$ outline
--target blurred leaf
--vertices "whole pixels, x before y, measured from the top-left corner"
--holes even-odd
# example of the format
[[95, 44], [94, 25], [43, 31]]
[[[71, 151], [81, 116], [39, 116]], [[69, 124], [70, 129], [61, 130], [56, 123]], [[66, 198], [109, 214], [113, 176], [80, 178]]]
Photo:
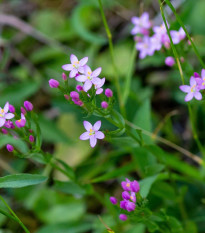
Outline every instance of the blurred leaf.
[[16, 174], [14, 175], [10, 175], [2, 177], [0, 177], [0, 188], [18, 188], [33, 185], [39, 184], [46, 181], [47, 179], [47, 177], [41, 175], [33, 174]]
[[75, 174], [72, 168], [66, 163], [62, 160], [60, 159], [56, 159], [64, 168], [68, 176], [73, 180], [75, 178]]
[[151, 187], [156, 180], [158, 176], [157, 175], [153, 175], [155, 176], [148, 177], [142, 180], [141, 179], [139, 183], [140, 185], [140, 193], [143, 198], [146, 198], [148, 195], [150, 191]]

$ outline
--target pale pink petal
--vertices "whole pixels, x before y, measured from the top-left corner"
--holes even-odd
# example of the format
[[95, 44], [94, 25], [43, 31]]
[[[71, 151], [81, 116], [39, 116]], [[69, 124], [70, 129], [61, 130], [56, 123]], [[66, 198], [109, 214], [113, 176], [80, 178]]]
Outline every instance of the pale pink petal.
[[73, 64], [73, 63], [78, 61], [78, 59], [75, 55], [71, 54], [70, 59], [71, 63]]
[[102, 131], [97, 131], [95, 134], [96, 138], [99, 139], [103, 139], [105, 137], [104, 133], [100, 132]]
[[101, 72], [102, 68], [100, 67], [98, 68], [92, 72], [92, 77], [97, 77]]
[[201, 73], [201, 77], [202, 79], [205, 78], [205, 69], [202, 69]]
[[140, 33], [141, 28], [139, 26], [135, 26], [131, 31], [132, 36], [133, 35], [137, 35], [135, 34]]
[[196, 92], [195, 91], [194, 96], [197, 100], [201, 100], [202, 98], [202, 94], [200, 92]]
[[78, 71], [83, 74], [85, 73], [84, 66], [80, 66], [79, 68], [78, 66]]
[[24, 120], [26, 119], [23, 113], [21, 113], [21, 119], [25, 119]]
[[79, 65], [82, 66], [83, 66], [87, 63], [88, 59], [88, 57], [85, 57], [79, 61]]
[[11, 113], [7, 113], [6, 115], [5, 113], [5, 119], [12, 119], [15, 115]]
[[9, 102], [7, 102], [4, 107], [4, 113], [7, 113], [9, 109]]
[[66, 71], [71, 71], [73, 69], [73, 65], [71, 64], [66, 64], [62, 66], [62, 69]]
[[85, 132], [80, 136], [80, 140], [88, 140], [90, 137], [89, 132]]
[[195, 78], [192, 76], [190, 79], [190, 86], [192, 86], [197, 84]]
[[85, 65], [84, 68], [84, 72], [87, 76], [89, 72], [92, 73], [92, 72], [91, 68], [87, 65]]
[[101, 121], [97, 121], [94, 125], [93, 128], [94, 131], [98, 131], [100, 129], [101, 125]]
[[83, 89], [86, 93], [92, 86], [92, 82], [89, 80], [87, 80], [84, 84]]
[[93, 84], [98, 86], [99, 85], [101, 84], [101, 79], [99, 78], [93, 78], [92, 81]]
[[186, 102], [190, 101], [193, 97], [193, 93], [191, 92], [189, 93], [185, 96], [185, 100]]
[[92, 124], [90, 122], [86, 121], [83, 122], [83, 123], [86, 130], [89, 131], [90, 131], [91, 128], [92, 130]]
[[88, 78], [84, 75], [80, 75], [76, 77], [76, 80], [80, 82], [85, 82], [87, 79]]
[[90, 145], [92, 148], [95, 147], [95, 146], [97, 142], [97, 140], [95, 136], [96, 135], [92, 135], [90, 138]]
[[103, 92], [103, 88], [100, 88], [96, 90], [96, 94], [98, 95], [102, 93]]
[[5, 118], [0, 118], [0, 127], [2, 127], [5, 123], [6, 122]]
[[180, 88], [180, 90], [186, 93], [190, 92], [191, 88], [190, 86], [186, 85], [182, 85], [178, 88]]
[[134, 16], [134, 17], [131, 18], [131, 22], [134, 24], [138, 24], [139, 22], [139, 18]]
[[70, 78], [74, 78], [78, 72], [76, 68], [75, 68], [73, 69], [72, 69], [69, 75]]

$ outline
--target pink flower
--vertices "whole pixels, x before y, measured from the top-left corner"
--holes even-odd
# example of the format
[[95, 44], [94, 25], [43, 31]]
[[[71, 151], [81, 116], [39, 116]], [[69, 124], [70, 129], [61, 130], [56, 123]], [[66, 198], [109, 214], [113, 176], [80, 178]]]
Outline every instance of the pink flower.
[[27, 101], [24, 102], [24, 107], [25, 107], [27, 111], [32, 111], [33, 109], [33, 104], [31, 102]]
[[34, 142], [35, 139], [33, 135], [30, 135], [29, 137], [29, 141], [32, 142]]
[[13, 152], [14, 148], [12, 145], [8, 144], [7, 143], [6, 147], [9, 152]]
[[14, 129], [15, 127], [12, 121], [9, 120], [5, 122], [4, 127]]
[[167, 58], [166, 56], [165, 63], [166, 65], [172, 67], [175, 63], [175, 59], [173, 57], [169, 56]]
[[139, 192], [140, 188], [140, 187], [139, 183], [135, 180], [132, 182], [131, 183], [131, 191], [136, 193]]
[[139, 57], [140, 59], [144, 59], [147, 55], [152, 56], [154, 54], [155, 48], [151, 42], [150, 38], [146, 36], [144, 37], [142, 42], [138, 42], [136, 45], [136, 49], [140, 52]]
[[104, 102], [101, 102], [101, 107], [105, 109], [109, 108], [108, 107], [108, 103], [106, 101], [102, 101]]
[[26, 123], [26, 119], [24, 115], [21, 113], [21, 119], [20, 119], [16, 121], [15, 122], [17, 127], [20, 128], [24, 127]]
[[72, 78], [74, 78], [78, 72], [82, 73], [84, 72], [84, 68], [83, 68], [86, 63], [87, 63], [88, 59], [88, 57], [85, 57], [79, 61], [77, 57], [75, 55], [71, 54], [70, 58], [71, 64], [66, 64], [62, 66], [63, 69], [67, 71], [70, 71], [69, 77]]
[[124, 214], [120, 214], [119, 217], [120, 220], [125, 221], [127, 220], [127, 216]]
[[193, 98], [198, 99], [196, 100], [200, 100], [202, 99], [202, 95], [199, 91], [200, 89], [195, 78], [192, 76], [190, 79], [190, 86], [186, 85], [182, 85], [179, 87], [181, 91], [185, 92], [186, 93], [188, 94], [185, 97], [185, 101], [187, 102], [191, 100]]
[[95, 78], [93, 81], [94, 86], [96, 91], [96, 95], [98, 95], [102, 93], [103, 91], [102, 85], [103, 86], [105, 82], [105, 78], [101, 79], [99, 78]]
[[110, 197], [110, 200], [112, 204], [116, 205], [117, 203], [117, 199], [114, 197]]
[[126, 205], [124, 206], [126, 206], [126, 210], [129, 212], [134, 211], [136, 207], [136, 204], [135, 203], [130, 201], [126, 201]]
[[9, 102], [7, 102], [2, 110], [1, 106], [0, 109], [0, 127], [2, 127], [5, 123], [7, 119], [11, 119], [15, 116], [14, 115], [13, 113], [8, 113], [9, 109]]
[[134, 27], [131, 32], [132, 35], [136, 35], [137, 33], [146, 34], [146, 35], [150, 33], [149, 32], [147, 29], [149, 29], [151, 26], [151, 22], [149, 20], [149, 14], [146, 12], [145, 12], [140, 16], [142, 17], [133, 17], [132, 16], [131, 21], [134, 25]]
[[176, 44], [180, 43], [180, 41], [184, 39], [186, 37], [186, 33], [184, 31], [182, 27], [178, 30], [180, 31], [176, 31], [174, 30], [170, 31], [171, 36], [174, 44]]
[[92, 86], [92, 84], [97, 85], [99, 82], [100, 84], [100, 79], [97, 79], [99, 74], [101, 73], [101, 69], [100, 67], [93, 71], [91, 70], [89, 66], [86, 65], [84, 68], [84, 74], [80, 75], [76, 77], [76, 80], [80, 82], [84, 82], [83, 89], [86, 93]]
[[165, 24], [164, 23], [160, 26], [157, 26], [153, 27], [153, 31], [155, 32], [154, 37], [156, 37], [160, 43], [161, 42], [164, 46], [165, 45], [166, 48], [169, 48], [170, 42], [169, 36], [168, 36]]
[[81, 85], [78, 85], [77, 84], [76, 89], [78, 92], [83, 91], [83, 87]]
[[[205, 89], [205, 69], [202, 69], [201, 73], [201, 78], [197, 78], [196, 79], [197, 82], [199, 87], [201, 90]], [[196, 72], [195, 75], [196, 77]], [[200, 77], [200, 75], [198, 76], [199, 77]]]
[[126, 200], [129, 200], [130, 199], [130, 195], [128, 191], [123, 191], [122, 194], [122, 198]]
[[13, 105], [9, 105], [9, 110], [11, 113], [15, 113], [15, 107]]
[[65, 82], [67, 79], [67, 77], [65, 73], [62, 73], [62, 78]]
[[6, 129], [2, 128], [2, 133], [4, 134], [8, 134], [8, 131]]
[[121, 182], [121, 184], [122, 188], [126, 191], [131, 191], [131, 181], [130, 180], [126, 178], [126, 181]]
[[107, 88], [105, 91], [105, 95], [109, 98], [113, 96], [113, 93], [111, 89]]
[[54, 79], [50, 79], [49, 82], [49, 86], [52, 88], [58, 88], [59, 84], [59, 82], [58, 81]]
[[94, 125], [95, 126], [90, 125], [92, 124], [87, 121], [84, 121], [84, 126], [87, 131], [88, 132], [83, 133], [80, 137], [80, 140], [86, 140], [90, 139], [90, 145], [91, 147], [95, 147], [96, 143], [97, 143], [97, 139], [102, 139], [106, 136], [103, 135], [105, 134], [100, 131], [99, 130], [101, 126], [101, 121], [97, 121]]

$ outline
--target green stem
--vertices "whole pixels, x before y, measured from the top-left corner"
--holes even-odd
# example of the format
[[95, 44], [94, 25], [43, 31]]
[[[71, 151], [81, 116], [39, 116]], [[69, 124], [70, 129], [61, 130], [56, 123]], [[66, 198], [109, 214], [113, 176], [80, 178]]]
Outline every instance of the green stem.
[[[163, 10], [163, 7], [160, 0], [158, 0], [160, 5], [160, 9], [163, 20], [169, 37], [171, 45], [171, 47], [173, 51], [175, 57], [182, 81], [183, 85], [185, 83], [182, 69], [180, 62], [179, 56], [177, 51], [173, 43], [167, 23]], [[188, 103], [189, 115], [192, 127], [193, 135], [194, 135], [194, 139], [205, 160], [205, 151], [200, 141], [199, 140], [196, 127], [195, 124], [193, 114], [193, 112], [191, 108], [190, 103]]]
[[169, 0], [165, 0], [165, 1], [170, 8], [174, 14], [176, 18], [185, 32], [194, 50], [194, 51], [200, 62], [203, 67], [204, 69], [205, 67], [205, 65], [195, 45], [187, 30], [182, 21], [180, 17], [177, 13], [175, 9]]
[[114, 82], [117, 90], [117, 94], [118, 96], [120, 109], [122, 114], [125, 115], [125, 110], [123, 106], [122, 98], [121, 94], [121, 90], [119, 82], [119, 77], [116, 65], [115, 63], [114, 52], [112, 39], [112, 35], [109, 28], [104, 12], [103, 7], [101, 0], [98, 0], [101, 14], [103, 22], [106, 32], [108, 38], [109, 46], [110, 53], [115, 77]]
[[30, 233], [28, 229], [26, 227], [21, 221], [10, 207], [6, 202], [0, 194], [0, 198], [1, 200], [11, 213], [13, 215], [15, 219], [24, 230], [26, 233]]

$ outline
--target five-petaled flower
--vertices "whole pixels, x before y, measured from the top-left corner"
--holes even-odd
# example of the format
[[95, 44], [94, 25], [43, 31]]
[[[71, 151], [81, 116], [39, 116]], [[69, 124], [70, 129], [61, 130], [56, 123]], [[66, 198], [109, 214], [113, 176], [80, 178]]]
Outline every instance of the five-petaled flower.
[[99, 130], [101, 126], [101, 121], [97, 121], [94, 125], [93, 127], [92, 124], [87, 121], [84, 121], [84, 126], [87, 131], [88, 132], [84, 132], [80, 137], [81, 140], [86, 140], [90, 139], [90, 145], [91, 147], [95, 147], [96, 143], [97, 143], [97, 139], [102, 139], [106, 136], [103, 135], [105, 134], [100, 131]]
[[145, 29], [149, 29], [151, 27], [151, 23], [149, 19], [149, 14], [146, 12], [145, 12], [140, 16], [142, 17], [132, 17], [131, 22], [135, 25], [131, 32], [131, 34], [135, 35], [135, 34], [139, 33], [143, 34], [147, 34], [148, 30]]
[[4, 107], [5, 108], [1, 108], [0, 106], [0, 127], [2, 127], [5, 123], [7, 119], [11, 119], [15, 116], [14, 115], [13, 113], [8, 113], [9, 109], [9, 102], [7, 102]]

